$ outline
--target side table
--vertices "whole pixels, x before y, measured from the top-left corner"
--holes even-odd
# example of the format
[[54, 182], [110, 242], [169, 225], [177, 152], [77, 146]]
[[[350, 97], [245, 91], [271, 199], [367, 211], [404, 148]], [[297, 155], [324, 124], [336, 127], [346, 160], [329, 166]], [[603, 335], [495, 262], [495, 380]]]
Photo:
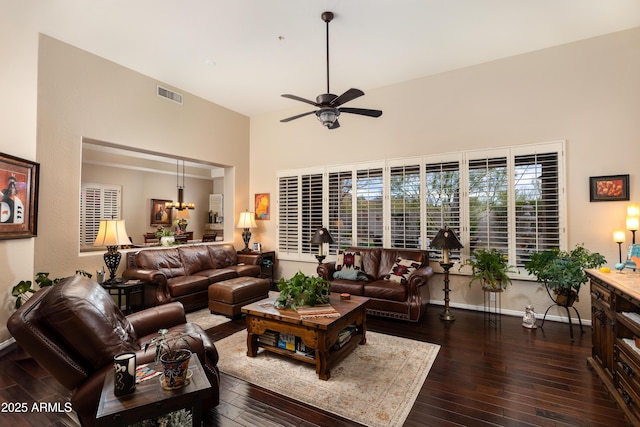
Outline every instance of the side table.
[[491, 323], [498, 324], [501, 320], [501, 296], [504, 289], [499, 289], [483, 288], [484, 298], [484, 311], [485, 321], [487, 320]]
[[168, 391], [163, 389], [158, 378], [153, 378], [137, 384], [134, 393], [119, 397], [114, 396], [114, 377], [112, 369], [107, 372], [103, 386], [96, 417], [96, 426], [119, 426], [128, 425], [132, 423], [157, 417], [183, 408], [192, 408], [192, 426], [201, 426], [202, 418], [202, 401], [206, 396], [206, 392], [212, 388], [196, 354], [193, 354], [190, 360], [189, 368], [193, 373], [189, 384], [181, 389]]
[[251, 251], [249, 252], [240, 252], [246, 254], [252, 254], [261, 255], [262, 259], [261, 270], [261, 277], [269, 281], [271, 291], [274, 290], [276, 261], [275, 251]]
[[118, 300], [118, 307], [122, 309], [122, 299], [125, 298], [125, 307], [123, 311], [126, 313], [130, 313], [134, 311], [131, 305], [131, 294], [141, 294], [141, 304], [139, 308], [140, 309], [144, 308], [144, 296], [145, 282], [143, 281], [134, 279], [120, 282], [112, 282], [106, 281], [101, 284], [104, 289], [111, 295], [117, 296]]

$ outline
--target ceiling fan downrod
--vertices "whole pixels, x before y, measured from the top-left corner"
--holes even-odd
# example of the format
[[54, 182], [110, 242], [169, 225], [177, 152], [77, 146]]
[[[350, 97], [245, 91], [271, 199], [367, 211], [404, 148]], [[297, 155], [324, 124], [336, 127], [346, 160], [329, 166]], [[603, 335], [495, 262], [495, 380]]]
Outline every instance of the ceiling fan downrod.
[[327, 11], [322, 13], [321, 18], [326, 24], [326, 65], [327, 85], [327, 89], [326, 93], [328, 94], [330, 93], [329, 64], [329, 24], [334, 17], [334, 13]]

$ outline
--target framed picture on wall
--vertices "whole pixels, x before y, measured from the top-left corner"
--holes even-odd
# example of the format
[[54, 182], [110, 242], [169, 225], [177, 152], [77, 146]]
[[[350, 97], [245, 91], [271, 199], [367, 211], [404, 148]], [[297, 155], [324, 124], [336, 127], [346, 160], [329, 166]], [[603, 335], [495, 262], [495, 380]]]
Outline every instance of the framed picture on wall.
[[625, 175], [616, 175], [606, 176], [590, 177], [590, 202], [605, 201], [612, 201], [629, 200], [629, 174]]
[[150, 226], [171, 226], [172, 222], [172, 209], [166, 207], [167, 203], [171, 203], [171, 200], [155, 199], [151, 199], [150, 218]]
[[37, 233], [38, 194], [39, 180], [39, 164], [0, 152], [0, 239], [11, 239], [35, 237]]
[[256, 193], [255, 196], [255, 220], [270, 220], [270, 193]]

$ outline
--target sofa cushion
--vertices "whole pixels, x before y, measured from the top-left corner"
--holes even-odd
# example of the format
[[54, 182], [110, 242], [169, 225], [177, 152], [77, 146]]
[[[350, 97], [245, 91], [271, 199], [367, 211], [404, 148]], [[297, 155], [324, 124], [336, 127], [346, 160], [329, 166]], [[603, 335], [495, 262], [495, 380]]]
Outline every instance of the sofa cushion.
[[177, 248], [169, 248], [171, 249], [151, 250], [144, 250], [137, 253], [137, 263], [140, 268], [150, 270], [157, 270], [163, 273], [168, 278], [180, 276], [185, 276], [185, 270]]
[[362, 257], [360, 252], [350, 251], [339, 251], [336, 262], [335, 267], [337, 271], [344, 270], [362, 270]]
[[335, 279], [330, 282], [330, 291], [338, 293], [347, 293], [360, 296], [364, 295], [364, 284], [368, 282], [360, 281], [356, 281], [340, 279]]
[[407, 296], [408, 290], [407, 286], [388, 280], [378, 280], [371, 282], [366, 282], [363, 291], [363, 296], [371, 298], [403, 302], [407, 300]]
[[193, 294], [202, 291], [206, 291], [209, 285], [209, 278], [202, 276], [195, 275], [191, 276], [182, 276], [168, 279], [167, 282], [169, 293], [173, 298]]
[[408, 278], [416, 269], [420, 267], [420, 263], [416, 261], [408, 259], [401, 258], [397, 258], [396, 261], [392, 267], [389, 272], [389, 280], [403, 285], [408, 283]]
[[213, 263], [208, 250], [206, 246], [187, 246], [185, 247], [179, 247], [178, 249], [185, 271], [186, 275], [191, 275], [197, 272], [214, 268]]
[[74, 348], [85, 361], [95, 370], [113, 362], [113, 356], [121, 352], [136, 351], [140, 348], [134, 328], [118, 307], [107, 291], [96, 283], [80, 276], [72, 276], [55, 285], [43, 298], [40, 307], [40, 311], [44, 320], [49, 326], [70, 348]]
[[238, 264], [238, 258], [236, 249], [232, 245], [228, 244], [222, 245], [207, 245], [211, 259], [213, 264], [213, 268], [225, 268], [234, 265]]

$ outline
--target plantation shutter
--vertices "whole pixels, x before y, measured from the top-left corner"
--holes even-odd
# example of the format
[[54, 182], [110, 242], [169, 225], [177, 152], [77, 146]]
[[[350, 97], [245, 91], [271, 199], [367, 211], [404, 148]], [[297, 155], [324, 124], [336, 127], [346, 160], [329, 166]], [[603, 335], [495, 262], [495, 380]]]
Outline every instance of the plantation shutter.
[[559, 191], [559, 173], [558, 152], [537, 154], [516, 155], [514, 163], [515, 218], [516, 265], [522, 267], [529, 260], [532, 253], [560, 246]]
[[[425, 196], [426, 224], [425, 231], [429, 242], [435, 237], [439, 230], [446, 225], [451, 229], [461, 238], [460, 221], [460, 160], [447, 160], [425, 164]], [[442, 260], [442, 249], [429, 249], [430, 259], [437, 260]], [[460, 259], [460, 250], [450, 251], [450, 259]]]
[[329, 254], [336, 254], [338, 250], [346, 248], [352, 245], [353, 185], [353, 175], [352, 171], [335, 171], [328, 174], [328, 206], [329, 222], [327, 225], [329, 231], [333, 238], [335, 243], [329, 246]]
[[383, 247], [383, 198], [384, 194], [383, 179], [383, 170], [381, 166], [380, 168], [356, 170], [356, 198], [357, 202], [356, 215], [356, 232], [357, 246], [379, 247]]
[[285, 176], [279, 178], [278, 218], [278, 252], [291, 253], [297, 254], [298, 250], [299, 234], [299, 223], [298, 216], [299, 208], [298, 203], [299, 197], [298, 193], [299, 191], [298, 176]]
[[469, 234], [469, 252], [479, 249], [496, 249], [508, 255], [508, 177], [507, 156], [503, 157], [489, 157], [469, 160], [468, 173]]
[[318, 228], [322, 227], [323, 211], [323, 174], [304, 175], [301, 177], [302, 195], [302, 224], [301, 237], [302, 253], [313, 253], [317, 251], [317, 245], [311, 245], [310, 241]]
[[419, 164], [404, 166], [392, 166], [390, 169], [390, 213], [391, 247], [398, 248], [412, 248], [416, 249], [420, 248], [420, 231], [421, 223], [420, 219], [421, 205], [421, 189], [420, 168]]
[[109, 219], [121, 219], [121, 198], [122, 186], [90, 183], [84, 183], [81, 188], [80, 205], [80, 242], [81, 248], [84, 247], [92, 246], [98, 233], [100, 220]]

